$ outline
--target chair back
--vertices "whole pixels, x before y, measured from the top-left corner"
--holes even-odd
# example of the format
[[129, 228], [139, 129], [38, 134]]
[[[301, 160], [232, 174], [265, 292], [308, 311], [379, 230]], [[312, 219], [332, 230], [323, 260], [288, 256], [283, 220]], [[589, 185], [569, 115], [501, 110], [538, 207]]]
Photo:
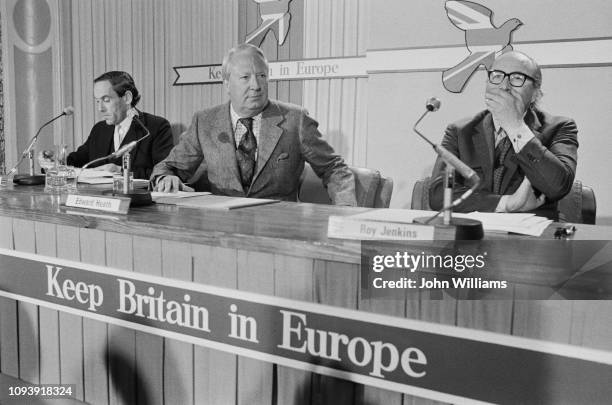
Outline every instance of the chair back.
[[559, 201], [558, 206], [560, 222], [566, 222], [590, 224], [595, 224], [596, 220], [596, 201], [593, 189], [590, 187], [585, 185], [580, 181], [576, 179], [569, 194]]
[[430, 206], [429, 199], [429, 190], [431, 181], [431, 177], [427, 177], [421, 180], [417, 180], [414, 185], [413, 190], [411, 202], [411, 209], [420, 210], [433, 210]]
[[[355, 178], [356, 198], [358, 206], [362, 207], [383, 208], [388, 208], [390, 203], [393, 187], [393, 182], [391, 178], [382, 176], [378, 171], [372, 169], [349, 166]], [[304, 202], [323, 204], [332, 204], [326, 189], [323, 185], [321, 180], [314, 172], [310, 165], [306, 162], [301, 178], [301, 183], [298, 195], [299, 201]]]

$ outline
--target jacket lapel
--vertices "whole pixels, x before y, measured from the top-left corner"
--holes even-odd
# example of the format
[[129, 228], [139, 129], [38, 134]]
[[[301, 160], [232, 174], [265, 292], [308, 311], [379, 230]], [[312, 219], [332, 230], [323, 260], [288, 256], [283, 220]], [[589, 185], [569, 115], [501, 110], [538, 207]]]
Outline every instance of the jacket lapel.
[[283, 129], [279, 125], [285, 120], [279, 108], [273, 101], [269, 101], [269, 103], [262, 113], [258, 146], [258, 155], [257, 159], [256, 172], [253, 178], [253, 184], [269, 161], [270, 157], [283, 133]]
[[233, 128], [231, 120], [230, 106], [229, 102], [219, 109], [212, 125], [210, 136], [218, 151], [218, 164], [220, 168], [219, 173], [222, 173], [228, 188], [229, 188], [245, 193], [241, 183], [241, 179], [236, 156], [236, 144], [233, 132]]
[[114, 152], [114, 144], [113, 146], [114, 138], [114, 125], [105, 125], [103, 130], [101, 136], [97, 136], [96, 143], [98, 146], [92, 149], [98, 152], [94, 156], [90, 156], [91, 160], [105, 156], [110, 153]]
[[491, 188], [493, 179], [492, 176], [493, 171], [494, 149], [494, 139], [493, 135], [495, 130], [493, 124], [492, 115], [488, 112], [480, 124], [475, 127], [475, 132], [473, 139], [476, 155], [481, 157], [481, 163], [483, 174], [483, 184]]

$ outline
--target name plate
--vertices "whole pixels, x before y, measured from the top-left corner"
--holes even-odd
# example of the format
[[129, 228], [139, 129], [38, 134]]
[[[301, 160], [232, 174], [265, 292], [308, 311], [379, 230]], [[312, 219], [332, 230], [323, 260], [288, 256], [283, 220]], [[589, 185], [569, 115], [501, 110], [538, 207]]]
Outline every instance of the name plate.
[[347, 217], [337, 216], [330, 216], [328, 224], [328, 237], [348, 239], [367, 240], [434, 240], [435, 226], [408, 223], [384, 221], [377, 221]]
[[66, 206], [83, 209], [116, 213], [127, 214], [130, 204], [130, 199], [122, 197], [114, 197], [93, 195], [69, 194], [66, 200]]

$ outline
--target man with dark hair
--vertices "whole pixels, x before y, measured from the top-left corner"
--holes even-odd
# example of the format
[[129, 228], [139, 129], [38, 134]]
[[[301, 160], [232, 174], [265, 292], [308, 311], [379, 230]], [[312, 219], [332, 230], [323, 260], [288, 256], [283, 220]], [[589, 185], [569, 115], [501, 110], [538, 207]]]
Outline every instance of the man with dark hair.
[[[135, 107], [141, 97], [132, 77], [128, 73], [120, 71], [110, 71], [101, 75], [94, 80], [94, 97], [97, 109], [103, 120], [94, 125], [86, 142], [75, 151], [68, 155], [67, 164], [80, 167], [93, 160], [107, 155], [117, 150], [123, 145], [146, 136], [145, 126], [150, 132], [150, 136], [143, 140], [130, 152], [132, 160], [132, 169], [135, 178], [148, 179], [154, 166], [166, 157], [173, 146], [173, 138], [169, 122], [165, 119], [154, 115], [139, 111]], [[122, 163], [121, 158], [117, 158], [105, 164], [101, 162], [99, 168], [115, 172], [120, 171]]]
[[[487, 212], [521, 212], [532, 211], [556, 220], [558, 215], [556, 202], [568, 194], [572, 187], [576, 171], [578, 142], [576, 124], [572, 119], [551, 115], [538, 109], [537, 104], [542, 95], [541, 87], [542, 77], [541, 69], [533, 59], [522, 53], [513, 51], [502, 54], [494, 62], [488, 76], [485, 94], [486, 109], [475, 116], [450, 124], [446, 130], [442, 145], [476, 171], [482, 182], [471, 197], [456, 208], [460, 212], [480, 211]], [[430, 202], [433, 209], [442, 209], [444, 162], [438, 158], [432, 176], [433, 181], [430, 190]], [[472, 185], [457, 175], [455, 199]]]
[[249, 44], [242, 44], [230, 50], [224, 58], [222, 68], [224, 85], [231, 101], [199, 112], [194, 115], [191, 126], [165, 160], [155, 166], [151, 180], [157, 191], [170, 192], [189, 188], [183, 183], [190, 180], [199, 170], [213, 193], [223, 195], [278, 199], [296, 201], [300, 177], [306, 160], [323, 182], [333, 203], [340, 205], [356, 205], [354, 176], [344, 161], [322, 137], [317, 128], [318, 123], [307, 115], [306, 110], [299, 106], [268, 99], [268, 63], [261, 49]]

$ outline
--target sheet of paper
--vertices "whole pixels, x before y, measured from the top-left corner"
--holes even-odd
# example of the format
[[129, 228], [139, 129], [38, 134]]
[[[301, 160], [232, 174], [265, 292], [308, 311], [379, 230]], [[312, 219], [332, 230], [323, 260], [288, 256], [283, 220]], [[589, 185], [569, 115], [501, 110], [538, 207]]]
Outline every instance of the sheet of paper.
[[182, 191], [166, 193], [167, 192], [160, 192], [152, 191], [151, 194], [153, 201], [160, 203], [167, 204], [176, 204], [178, 200], [188, 198], [200, 196], [212, 194], [209, 192], [188, 192]]
[[88, 184], [113, 184], [113, 178], [111, 177], [88, 178], [80, 178], [79, 176], [79, 183]]
[[[546, 218], [537, 216], [531, 213], [491, 213], [474, 212], [466, 214], [454, 213], [453, 216], [459, 218], [468, 218], [478, 220], [482, 222], [485, 231], [500, 232], [509, 232], [523, 234], [533, 236], [540, 236], [552, 221]], [[424, 217], [429, 217], [435, 215], [434, 211], [394, 209], [374, 209], [369, 211], [351, 216], [357, 219], [390, 222], [411, 223], [415, 218]]]
[[76, 168], [78, 169], [75, 169], [77, 176], [79, 176], [79, 180], [84, 179], [107, 177], [108, 177], [112, 178], [115, 173], [106, 170], [88, 169], [82, 169]]
[[187, 207], [202, 208], [228, 210], [267, 204], [277, 203], [279, 200], [267, 199], [247, 198], [237, 197], [221, 196], [209, 194], [186, 199], [177, 199], [174, 204]]

